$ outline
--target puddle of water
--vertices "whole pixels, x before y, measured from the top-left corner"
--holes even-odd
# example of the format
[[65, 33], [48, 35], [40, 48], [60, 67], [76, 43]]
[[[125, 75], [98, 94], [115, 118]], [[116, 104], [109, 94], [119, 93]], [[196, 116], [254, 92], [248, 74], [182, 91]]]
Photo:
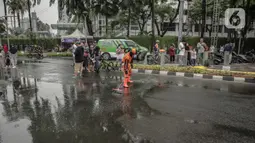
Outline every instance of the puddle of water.
[[[18, 142], [22, 143], [37, 142], [47, 142], [51, 143], [60, 142], [73, 142], [74, 140], [78, 142], [85, 142], [89, 140], [93, 142], [103, 142], [106, 140], [111, 140], [118, 143], [127, 142], [133, 139], [123, 139], [123, 135], [127, 134], [125, 129], [117, 122], [114, 121], [121, 116], [127, 116], [131, 119], [136, 118], [141, 118], [144, 116], [150, 116], [156, 114], [157, 112], [150, 108], [141, 96], [144, 87], [151, 88], [144, 83], [134, 83], [131, 91], [124, 92], [119, 96], [114, 96], [111, 94], [112, 88], [122, 81], [122, 77], [94, 77], [90, 79], [87, 77], [75, 80], [74, 79], [66, 80], [65, 76], [54, 73], [44, 74], [48, 77], [34, 78], [33, 73], [28, 73], [24, 70], [22, 75], [17, 71], [11, 71], [9, 78], [5, 85], [1, 85], [2, 92], [0, 110], [0, 135], [3, 142]], [[62, 76], [65, 80], [60, 81]], [[50, 81], [51, 76], [54, 80]], [[104, 79], [104, 83], [100, 82]]]

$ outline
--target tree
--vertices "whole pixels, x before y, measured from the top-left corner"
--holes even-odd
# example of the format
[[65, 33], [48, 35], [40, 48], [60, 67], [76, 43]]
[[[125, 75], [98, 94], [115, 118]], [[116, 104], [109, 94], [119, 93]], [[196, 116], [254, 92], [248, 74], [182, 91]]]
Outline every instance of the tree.
[[4, 10], [4, 14], [6, 22], [8, 20], [7, 15], [7, 1], [5, 0], [3, 0]]
[[[31, 6], [39, 5], [41, 1], [42, 0], [27, 0], [27, 6], [29, 18], [30, 26], [30, 30], [32, 33], [32, 24], [31, 11]], [[32, 36], [31, 37], [32, 39]]]
[[[193, 24], [198, 24], [200, 25], [202, 20], [203, 14], [201, 13], [202, 9], [201, 4], [202, 6], [202, 1], [200, 0], [194, 0], [192, 5], [191, 6], [189, 11], [190, 15], [189, 16]], [[213, 12], [214, 0], [207, 0], [206, 5], [206, 17], [212, 21], [213, 21]], [[228, 7], [229, 1], [227, 0], [219, 0], [218, 11], [219, 9], [220, 18], [222, 18], [224, 17], [224, 13], [225, 11]], [[209, 27], [207, 26], [205, 27], [208, 32], [211, 37], [212, 27], [212, 22]]]
[[[255, 0], [242, 0], [244, 1], [236, 0], [229, 0], [229, 3], [230, 7], [235, 7], [242, 8], [244, 9], [246, 13], [245, 18], [246, 19], [244, 28], [242, 29], [241, 30], [241, 39], [242, 37], [241, 46], [241, 50], [244, 52], [246, 45], [247, 34], [252, 30], [254, 30], [253, 26], [253, 22], [255, 19]], [[231, 38], [231, 33], [234, 33], [235, 40], [236, 38], [237, 32], [232, 30], [232, 31], [229, 32], [229, 38]]]
[[8, 12], [12, 14], [14, 17], [12, 18], [11, 16], [11, 19], [15, 20], [14, 21], [14, 28], [16, 28], [16, 21], [15, 16], [17, 8], [17, 0], [8, 0], [7, 2], [8, 8]]
[[[87, 27], [88, 31], [89, 34], [92, 35], [94, 34], [93, 29], [92, 21], [91, 18], [94, 11], [94, 9], [93, 4], [95, 0], [62, 0], [58, 0], [58, 4], [60, 9], [58, 10], [64, 10], [62, 9], [66, 8], [67, 15], [70, 17], [74, 16], [73, 20], [74, 19], [73, 21], [80, 23], [81, 22], [86, 22]], [[49, 2], [50, 6], [55, 3], [55, 0], [50, 0]]]
[[119, 9], [120, 9], [118, 5], [119, 5], [119, 0], [95, 0], [94, 2], [95, 14], [103, 14], [101, 15], [105, 16], [105, 20], [106, 24], [105, 25], [105, 30], [107, 36], [108, 34], [108, 18], [115, 16], [119, 13]]
[[145, 31], [144, 29], [146, 24], [151, 18], [151, 5], [150, 0], [137, 0], [133, 2], [135, 3], [134, 4], [131, 9], [133, 13], [132, 15], [134, 20], [137, 22], [140, 30], [140, 34], [143, 35]]
[[4, 33], [6, 30], [5, 24], [5, 20], [6, 19], [2, 18], [0, 20], [0, 34]]
[[[174, 22], [177, 16], [178, 16], [180, 4], [180, 0], [178, 0], [178, 3], [166, 3], [166, 1], [161, 1], [161, 3], [157, 4], [155, 7], [155, 16], [156, 14], [155, 22], [154, 20], [157, 30], [159, 36], [163, 37], [169, 29], [169, 28]], [[164, 23], [168, 23], [164, 29], [163, 25]], [[177, 9], [173, 8], [175, 4], [177, 4]]]
[[50, 30], [50, 26], [46, 23], [43, 23], [38, 17], [37, 20], [37, 30], [40, 31], [49, 31]]
[[168, 20], [175, 16], [175, 9], [173, 8], [173, 4], [159, 4], [155, 6], [155, 14], [157, 18], [155, 18], [155, 25], [158, 33], [158, 37], [159, 36], [163, 37], [162, 33], [167, 30], [168, 30], [169, 27], [164, 27], [164, 23], [168, 21], [170, 21]]

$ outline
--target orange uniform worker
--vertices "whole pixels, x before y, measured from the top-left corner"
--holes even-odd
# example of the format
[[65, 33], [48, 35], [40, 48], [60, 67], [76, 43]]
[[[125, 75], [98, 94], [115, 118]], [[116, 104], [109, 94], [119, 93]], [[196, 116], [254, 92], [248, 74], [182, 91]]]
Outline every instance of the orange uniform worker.
[[130, 79], [132, 72], [132, 68], [131, 66], [133, 57], [136, 53], [136, 49], [133, 49], [125, 55], [122, 60], [123, 64], [124, 63], [123, 67], [124, 79], [124, 85], [123, 83], [124, 88], [128, 88], [128, 86], [129, 88], [128, 83], [132, 83], [133, 81], [130, 80]]

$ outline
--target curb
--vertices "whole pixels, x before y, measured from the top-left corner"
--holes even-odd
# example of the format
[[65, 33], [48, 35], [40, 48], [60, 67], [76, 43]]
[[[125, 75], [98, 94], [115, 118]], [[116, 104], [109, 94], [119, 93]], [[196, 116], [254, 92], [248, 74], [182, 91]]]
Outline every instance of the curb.
[[240, 77], [226, 76], [209, 75], [203, 74], [188, 73], [178, 72], [161, 71], [156, 70], [152, 70], [136, 69], [132, 69], [132, 72], [135, 73], [151, 74], [156, 75], [174, 76], [179, 77], [185, 77], [197, 79], [210, 79], [214, 80], [229, 81], [240, 82], [251, 83], [255, 83], [255, 78], [244, 78]]

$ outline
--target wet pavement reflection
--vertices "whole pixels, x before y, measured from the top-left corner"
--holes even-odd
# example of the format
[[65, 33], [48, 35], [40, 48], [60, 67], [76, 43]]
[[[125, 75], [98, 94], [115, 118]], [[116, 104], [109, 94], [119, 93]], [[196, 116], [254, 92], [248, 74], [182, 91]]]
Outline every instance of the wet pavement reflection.
[[[83, 77], [79, 79], [72, 79], [73, 71], [71, 66], [71, 61], [65, 60], [46, 60], [42, 62], [21, 61], [18, 69], [12, 69], [5, 71], [0, 71], [0, 142], [5, 143], [59, 143], [102, 143], [109, 142], [113, 143], [146, 142], [207, 142], [212, 137], [205, 137], [210, 135], [215, 136], [214, 141], [221, 141], [234, 135], [228, 132], [236, 130], [239, 137], [248, 143], [254, 141], [255, 125], [254, 110], [255, 112], [255, 85], [247, 84], [213, 81], [206, 80], [196, 81], [192, 79], [173, 77], [165, 77], [142, 75], [137, 74], [133, 76], [134, 82], [129, 89], [124, 89], [114, 93], [112, 89], [117, 87], [121, 83], [123, 76], [119, 73], [85, 73]], [[209, 131], [210, 129], [214, 133], [218, 132], [228, 134], [218, 140], [219, 134], [211, 135]], [[229, 120], [222, 118], [223, 114], [225, 118], [233, 118], [227, 126], [226, 125]], [[221, 111], [213, 107], [218, 105], [223, 110]], [[240, 112], [246, 112], [240, 114], [241, 122], [237, 116]], [[187, 124], [196, 124], [200, 127], [195, 127]], [[236, 113], [229, 115], [228, 110]], [[203, 104], [199, 104], [196, 102], [207, 102]], [[238, 142], [237, 136], [233, 138]], [[226, 140], [226, 142], [231, 142], [234, 140]], [[210, 116], [203, 112], [209, 112]], [[203, 131], [205, 135], [200, 135]], [[232, 106], [236, 106], [231, 110]], [[214, 118], [218, 116], [218, 120]], [[211, 122], [215, 119], [215, 123]], [[180, 127], [178, 130], [176, 126]], [[226, 131], [219, 131], [226, 129]], [[247, 132], [247, 134], [240, 134]], [[187, 96], [188, 92], [190, 97]]]

